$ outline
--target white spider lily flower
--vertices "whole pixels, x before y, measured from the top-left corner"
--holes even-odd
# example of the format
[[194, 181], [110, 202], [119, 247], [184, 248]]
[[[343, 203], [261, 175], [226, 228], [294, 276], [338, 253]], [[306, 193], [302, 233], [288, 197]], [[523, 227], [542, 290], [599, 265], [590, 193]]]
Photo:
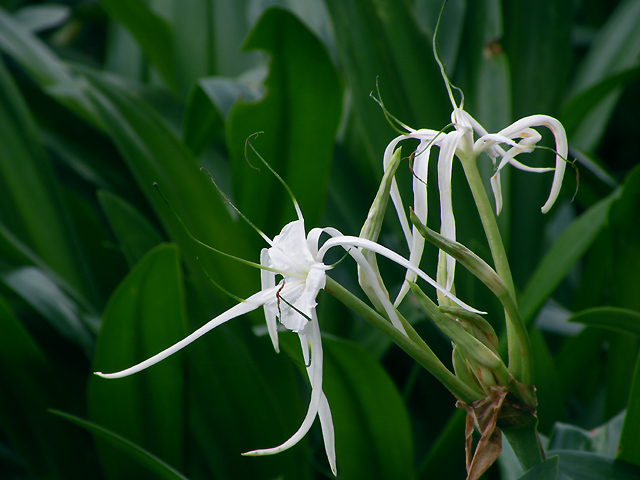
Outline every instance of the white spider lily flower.
[[[216, 327], [234, 318], [264, 306], [267, 328], [275, 349], [279, 351], [276, 318], [286, 328], [298, 334], [300, 340], [307, 373], [312, 389], [310, 403], [305, 417], [299, 428], [288, 440], [276, 447], [250, 451], [243, 455], [265, 455], [279, 453], [298, 443], [310, 429], [316, 417], [320, 419], [327, 457], [334, 475], [337, 471], [336, 464], [334, 429], [328, 401], [322, 389], [323, 355], [320, 330], [316, 312], [316, 297], [326, 282], [326, 271], [332, 267], [323, 263], [324, 256], [329, 249], [335, 246], [343, 247], [358, 264], [375, 286], [375, 273], [359, 249], [366, 249], [384, 256], [406, 268], [425, 280], [461, 307], [475, 313], [483, 313], [462, 302], [400, 255], [370, 240], [344, 235], [334, 228], [314, 228], [306, 236], [303, 218], [298, 204], [294, 203], [299, 218], [286, 225], [273, 240], [259, 232], [271, 247], [262, 249], [260, 257], [261, 279], [261, 290], [213, 319], [174, 345], [138, 364], [119, 372], [105, 374], [100, 372], [95, 373], [104, 378], [118, 378], [127, 376], [148, 368], [178, 351]], [[375, 292], [394, 326], [404, 333], [403, 327], [393, 306], [378, 286]], [[320, 247], [319, 242], [322, 232], [332, 236]], [[283, 277], [276, 284], [276, 276]]]
[[[451, 174], [454, 155], [469, 161], [475, 161], [482, 151], [488, 154], [496, 170], [490, 180], [495, 200], [496, 214], [500, 213], [502, 206], [502, 196], [499, 172], [507, 165], [529, 172], [538, 173], [553, 171], [554, 175], [549, 197], [541, 209], [543, 213], [548, 212], [558, 198], [565, 170], [568, 147], [565, 131], [561, 123], [554, 118], [544, 115], [534, 115], [523, 118], [494, 134], [490, 134], [469, 114], [454, 104], [451, 120], [455, 130], [446, 133], [428, 129], [415, 130], [405, 126], [407, 133], [393, 139], [384, 151], [383, 164], [385, 170], [397, 145], [403, 140], [416, 139], [421, 141], [414, 153], [413, 183], [414, 211], [421, 222], [426, 223], [427, 208], [426, 181], [430, 150], [433, 145], [440, 148], [437, 166], [437, 174], [440, 199], [441, 234], [452, 241], [456, 240], [455, 218], [453, 213], [451, 189]], [[554, 135], [556, 156], [555, 167], [530, 167], [517, 160], [516, 155], [532, 152], [542, 137], [535, 127], [547, 127]], [[424, 247], [424, 242], [414, 228], [410, 228], [408, 218], [395, 179], [389, 191], [410, 251], [410, 262], [415, 266], [419, 265]], [[455, 260], [447, 254], [446, 259], [446, 289], [451, 290], [454, 280]], [[405, 281], [394, 303], [397, 307], [409, 289], [408, 282], [415, 281], [415, 274], [408, 269]], [[509, 147], [505, 152], [501, 145]], [[479, 137], [474, 143], [474, 134]]]

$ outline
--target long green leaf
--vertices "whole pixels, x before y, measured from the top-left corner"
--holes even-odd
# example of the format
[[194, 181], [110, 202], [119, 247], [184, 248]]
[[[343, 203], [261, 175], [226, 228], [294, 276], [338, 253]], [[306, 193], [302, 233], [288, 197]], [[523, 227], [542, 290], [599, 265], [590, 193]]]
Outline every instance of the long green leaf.
[[[570, 3], [552, 0], [543, 0], [536, 3], [536, 9], [531, 9], [522, 1], [502, 2], [504, 36], [493, 40], [485, 48], [486, 55], [494, 55], [492, 51], [504, 50], [508, 59], [511, 87], [512, 121], [525, 116], [542, 113], [555, 116], [566, 87], [569, 73], [572, 44], [572, 11]], [[522, 287], [532, 274], [543, 254], [541, 247], [544, 241], [545, 223], [549, 220], [548, 216], [540, 215], [539, 210], [547, 197], [550, 181], [548, 176], [531, 174], [513, 170], [508, 173], [507, 191], [503, 193], [509, 217], [504, 220], [509, 224], [508, 237], [510, 265], [516, 285]], [[549, 164], [549, 153], [539, 150], [518, 158], [528, 164]]]
[[48, 265], [76, 289], [88, 298], [95, 298], [92, 282], [87, 280], [83, 252], [79, 248], [53, 172], [40, 141], [34, 122], [16, 86], [0, 61], [0, 189], [3, 193], [3, 199], [0, 205], [0, 221]]
[[556, 480], [558, 472], [559, 458], [554, 456], [530, 469], [516, 480]]
[[632, 383], [625, 417], [619, 442], [618, 453], [616, 458], [633, 464], [640, 467], [640, 445], [637, 440], [637, 434], [640, 429], [640, 354], [636, 361]]
[[569, 137], [575, 132], [584, 118], [609, 95], [633, 80], [640, 74], [640, 66], [635, 66], [608, 76], [574, 96], [563, 105], [560, 115], [560, 119], [563, 123]]
[[0, 48], [12, 57], [36, 82], [40, 87], [59, 100], [67, 107], [87, 120], [91, 122], [95, 120], [91, 107], [86, 97], [81, 90], [77, 81], [71, 73], [66, 65], [59, 61], [49, 47], [42, 42], [26, 28], [0, 8]]
[[98, 198], [118, 241], [121, 250], [131, 267], [150, 250], [162, 242], [162, 238], [151, 223], [138, 211], [130, 204], [120, 197], [108, 191], [98, 191]]
[[[98, 339], [93, 366], [94, 371], [111, 372], [126, 368], [155, 354], [179, 340], [186, 335], [185, 311], [181, 273], [176, 246], [164, 244], [149, 252], [136, 266], [115, 291], [108, 303], [103, 316], [103, 323]], [[90, 379], [88, 393], [89, 420], [118, 434], [148, 450], [177, 469], [181, 469], [185, 464], [183, 445], [185, 414], [185, 391], [181, 356], [176, 355], [145, 371], [128, 378], [111, 380], [94, 377]], [[137, 466], [102, 442], [98, 442], [100, 456], [108, 478], [139, 478], [144, 475]]]
[[18, 452], [26, 469], [33, 478], [49, 478], [57, 480], [84, 480], [88, 478], [100, 478], [91, 464], [91, 446], [83, 432], [69, 430], [56, 419], [46, 414], [46, 409], [55, 406], [71, 408], [74, 403], [65, 390], [68, 385], [68, 373], [58, 372], [27, 331], [15, 317], [4, 300], [0, 299], [0, 362], [0, 373], [0, 430], [10, 446]]
[[531, 350], [533, 358], [534, 370], [534, 384], [536, 388], [536, 396], [538, 401], [537, 414], [539, 421], [538, 430], [545, 433], [549, 431], [553, 423], [562, 419], [565, 412], [565, 400], [562, 390], [556, 366], [555, 365], [550, 350], [544, 337], [538, 329], [530, 329]]
[[[120, 86], [107, 81], [101, 76], [87, 72], [91, 76], [92, 86], [88, 87], [89, 94], [111, 138], [122, 155], [130, 171], [170, 238], [180, 244], [186, 261], [195, 277], [200, 280], [201, 291], [213, 299], [226, 298], [212, 288], [202, 269], [236, 294], [247, 294], [247, 270], [233, 261], [208, 251], [189, 238], [184, 228], [153, 187], [156, 182], [162, 194], [178, 213], [186, 225], [196, 238], [225, 252], [245, 257], [249, 255], [248, 243], [226, 209], [221, 197], [206, 175], [200, 171], [198, 165], [192, 155], [158, 114], [150, 109], [148, 105], [128, 93]], [[250, 235], [256, 235], [250, 229], [246, 229]]]
[[[308, 389], [302, 382], [296, 371], [297, 363], [283, 351], [277, 356], [267, 335], [257, 337], [252, 333], [246, 320], [236, 319], [201, 338], [188, 348], [189, 401], [188, 414], [191, 443], [189, 476], [203, 478], [249, 478], [259, 480], [269, 480], [278, 476], [303, 480], [309, 479], [314, 465], [308, 455], [308, 436], [291, 449], [276, 455], [256, 457], [243, 457], [240, 453], [260, 448], [274, 447], [282, 443], [296, 431], [305, 415]], [[285, 344], [285, 338], [293, 334], [280, 334], [281, 340]]]
[[[245, 157], [245, 141], [255, 132], [265, 132], [259, 138], [251, 140], [256, 149], [285, 180], [296, 195], [309, 226], [318, 225], [323, 211], [330, 164], [341, 108], [341, 87], [335, 70], [322, 44], [297, 18], [287, 11], [276, 8], [265, 11], [244, 45], [245, 50], [261, 49], [266, 51], [271, 55], [270, 72], [265, 82], [266, 93], [261, 102], [239, 101], [229, 113], [227, 128], [227, 145], [230, 152], [235, 199], [239, 208], [256, 224], [274, 234], [285, 224], [293, 219], [291, 202], [282, 186], [249, 149], [248, 161]], [[248, 162], [262, 170], [257, 172]]]
[[592, 453], [566, 450], [552, 450], [548, 452], [548, 456], [558, 455], [559, 459], [559, 471], [570, 478], [576, 480], [632, 480], [637, 479], [640, 474], [640, 469], [633, 466], [598, 455]]
[[354, 144], [352, 154], [364, 182], [373, 178], [376, 184], [382, 172], [381, 156], [387, 144], [395, 135], [379, 106], [369, 96], [376, 88], [376, 79], [379, 79], [381, 94], [387, 109], [400, 120], [414, 128], [442, 128], [448, 123], [451, 110], [442, 78], [432, 54], [431, 38], [423, 33], [420, 27], [432, 28], [435, 23], [426, 26], [418, 24], [407, 3], [390, 0], [327, 0], [327, 6], [336, 36], [337, 48], [344, 70], [345, 79], [350, 88], [353, 104], [355, 134], [362, 138]]
[[54, 280], [48, 277], [42, 270], [32, 266], [26, 266], [10, 270], [0, 274], [2, 281], [45, 319], [62, 337], [67, 339], [81, 348], [89, 359], [93, 353], [94, 336], [97, 332], [97, 326], [99, 322], [98, 318], [91, 319], [85, 311], [56, 284]]
[[186, 480], [188, 479], [170, 466], [154, 455], [123, 437], [111, 431], [96, 424], [82, 419], [76, 416], [57, 410], [50, 410], [50, 412], [79, 426], [94, 434], [96, 437], [104, 439], [118, 449], [124, 452], [130, 457], [134, 459], [149, 470], [153, 472], [160, 478], [167, 480]]
[[323, 338], [323, 345], [325, 353], [324, 370], [324, 388], [332, 410], [336, 434], [337, 463], [340, 478], [347, 480], [356, 479], [410, 479], [415, 477], [413, 462], [413, 444], [408, 415], [406, 408], [394, 384], [376, 360], [361, 348], [347, 342]]
[[612, 307], [595, 307], [597, 308], [588, 309], [577, 313], [568, 319], [568, 321], [585, 324], [589, 326], [602, 328], [632, 335], [640, 336], [640, 312], [627, 309]]
[[569, 61], [572, 45], [571, 33], [572, 29], [572, 12], [570, 4], [553, 0], [543, 0], [536, 3], [536, 9], [530, 9], [525, 2], [503, 2], [505, 36], [503, 41], [505, 50], [509, 58], [513, 96], [513, 106], [515, 118], [542, 112], [555, 116], [566, 85], [570, 66]]
[[150, 63], [154, 66], [163, 77], [170, 89], [175, 88], [176, 76], [173, 53], [172, 34], [170, 27], [164, 19], [152, 12], [146, 4], [140, 0], [100, 0], [103, 6], [112, 17], [122, 23], [134, 37]]
[[539, 263], [519, 298], [519, 305], [522, 318], [526, 322], [531, 321], [538, 310], [553, 292], [568, 273], [578, 259], [582, 257], [594, 240], [604, 224], [609, 207], [618, 195], [617, 192], [602, 200], [588, 210], [572, 223], [562, 234]]
[[187, 101], [182, 129], [183, 142], [198, 156], [209, 146], [214, 142], [219, 142], [224, 139], [225, 132], [224, 127], [225, 120], [234, 103], [241, 97], [244, 101], [253, 101], [258, 99], [259, 95], [241, 82], [229, 79], [217, 77], [201, 78], [192, 89]]
[[175, 54], [176, 78], [179, 92], [184, 95], [202, 78], [217, 75], [227, 77], [234, 77], [241, 74], [253, 65], [258, 57], [253, 53], [240, 53], [240, 47], [249, 30], [251, 19], [247, 12], [249, 2], [245, 0], [238, 0], [231, 2], [222, 2], [214, 0], [197, 0], [188, 2], [175, 2], [171, 13], [173, 45]]
[[[640, 3], [635, 0], [624, 0], [619, 3], [597, 35], [579, 66], [572, 86], [570, 91], [573, 96], [611, 76], [637, 64], [638, 56], [640, 52], [640, 32], [637, 26], [640, 21]], [[615, 105], [621, 94], [621, 89], [607, 96], [598, 107], [592, 110], [589, 115], [583, 117], [579, 128], [572, 137], [571, 141], [574, 146], [588, 152], [593, 151], [600, 141], [613, 112]]]

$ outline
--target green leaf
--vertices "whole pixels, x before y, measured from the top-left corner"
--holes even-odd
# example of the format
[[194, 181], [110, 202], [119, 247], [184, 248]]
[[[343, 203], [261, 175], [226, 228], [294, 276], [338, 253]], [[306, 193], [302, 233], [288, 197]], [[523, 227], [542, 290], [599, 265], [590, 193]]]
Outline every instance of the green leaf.
[[640, 73], [640, 65], [635, 66], [608, 76], [572, 97], [563, 105], [559, 117], [563, 124], [569, 138], [571, 138], [573, 134], [579, 127], [584, 118], [610, 94], [623, 87], [638, 77]]
[[504, 48], [509, 59], [513, 97], [513, 113], [516, 118], [541, 112], [555, 116], [561, 98], [565, 90], [569, 72], [572, 44], [572, 7], [569, 3], [552, 0], [543, 0], [536, 3], [536, 8], [532, 9], [524, 2], [503, 2], [504, 12]]
[[64, 372], [58, 372], [27, 331], [14, 316], [4, 301], [0, 299], [0, 365], [4, 365], [0, 370], [0, 431], [10, 446], [18, 452], [24, 465], [32, 478], [47, 478], [65, 480], [83, 480], [100, 477], [91, 464], [91, 445], [88, 438], [81, 432], [70, 430], [58, 420], [47, 414], [46, 409], [56, 405], [69, 408], [76, 403], [68, 398], [68, 375]]
[[136, 263], [150, 250], [162, 242], [162, 238], [155, 228], [137, 209], [120, 197], [108, 191], [102, 190], [97, 192], [97, 196], [102, 208], [117, 239], [121, 250], [131, 267]]
[[[83, 253], [76, 245], [74, 234], [51, 167], [39, 139], [35, 124], [16, 86], [0, 61], [0, 189], [3, 193], [3, 199], [0, 205], [0, 221], [52, 269], [88, 298], [94, 298], [93, 283], [87, 281]], [[0, 25], [3, 18], [0, 11]]]
[[615, 458], [623, 423], [625, 417], [624, 412], [617, 415], [606, 423], [592, 430], [585, 430], [575, 426], [557, 422], [549, 439], [548, 450], [565, 450], [584, 451], [597, 454], [611, 459]]
[[[637, 26], [640, 21], [640, 3], [634, 0], [626, 0], [618, 3], [616, 8], [599, 31], [592, 43], [587, 53], [578, 67], [573, 84], [570, 90], [574, 96], [614, 74], [619, 73], [637, 64], [638, 56], [640, 52], [640, 32]], [[588, 152], [593, 151], [600, 141], [610, 120], [614, 108], [621, 93], [621, 89], [606, 96], [601, 104], [582, 119], [580, 126], [571, 139], [572, 146]]]
[[170, 89], [175, 89], [176, 77], [173, 52], [172, 35], [170, 27], [164, 19], [152, 12], [146, 4], [140, 0], [100, 0], [102, 5], [111, 17], [122, 23], [136, 40], [150, 64], [154, 66], [162, 76]]
[[162, 479], [169, 480], [188, 480], [184, 476], [155, 456], [149, 452], [119, 435], [94, 423], [82, 419], [76, 416], [57, 410], [48, 410], [53, 414], [65, 419], [81, 427], [94, 434], [96, 437], [104, 439], [127, 455], [135, 460]]
[[[503, 16], [504, 36], [494, 40], [488, 47], [487, 55], [491, 55], [490, 51], [504, 49], [508, 61], [511, 95], [512, 121], [528, 115], [543, 113], [555, 116], [567, 84], [572, 50], [572, 8], [569, 3], [552, 0], [543, 0], [536, 3], [536, 8], [532, 9], [523, 1], [501, 2], [504, 10]], [[521, 288], [531, 276], [543, 254], [541, 247], [544, 243], [545, 224], [549, 218], [539, 214], [539, 210], [547, 198], [550, 181], [548, 175], [535, 175], [510, 169], [503, 194], [504, 202], [508, 207], [509, 218], [502, 220], [509, 228], [507, 236], [508, 251], [514, 282]], [[520, 159], [529, 165], [549, 164], [549, 152], [537, 150]]]
[[[164, 244], [149, 252], [122, 282], [110, 298], [103, 315], [103, 324], [98, 338], [93, 366], [94, 371], [113, 372], [129, 367], [155, 354], [186, 336], [186, 328], [181, 271], [176, 246]], [[89, 420], [139, 445], [178, 469], [182, 469], [185, 463], [183, 450], [185, 397], [182, 357], [176, 354], [150, 369], [127, 378], [111, 380], [95, 377], [90, 378], [88, 389]], [[103, 442], [97, 442], [98, 451], [108, 478], [128, 479], [144, 478], [145, 474], [137, 463], [115, 451]]]
[[[249, 478], [259, 480], [269, 480], [281, 476], [304, 480], [310, 479], [315, 462], [309, 458], [309, 435], [289, 450], [275, 455], [252, 457], [241, 456], [241, 453], [260, 448], [274, 447], [286, 441], [299, 427], [306, 413], [308, 398], [308, 388], [296, 370], [297, 362], [284, 352], [276, 355], [267, 334], [257, 337], [250, 329], [247, 320], [238, 318], [212, 331], [188, 347], [188, 417], [191, 443], [189, 476], [201, 478]], [[299, 351], [299, 342], [295, 334], [281, 333], [281, 345], [289, 338]], [[321, 465], [326, 465], [323, 454], [319, 454]]]
[[519, 297], [519, 307], [524, 323], [530, 322], [538, 310], [554, 291], [573, 266], [584, 254], [593, 242], [603, 226], [610, 206], [619, 193], [615, 192], [589, 209], [573, 222], [560, 236], [542, 259]]
[[192, 89], [187, 101], [182, 128], [182, 135], [184, 142], [196, 156], [201, 155], [204, 149], [209, 146], [212, 142], [224, 140], [224, 127], [225, 120], [236, 99], [241, 98], [245, 101], [257, 100], [257, 94], [249, 88], [238, 81], [217, 77], [201, 78]]
[[640, 474], [640, 469], [630, 465], [592, 453], [566, 450], [550, 450], [547, 454], [550, 456], [558, 455], [559, 459], [559, 471], [573, 480], [636, 480]]
[[215, 279], [237, 294], [244, 295], [247, 291], [247, 271], [255, 271], [241, 266], [235, 261], [211, 252], [193, 241], [186, 232], [183, 226], [152, 185], [156, 182], [161, 192], [196, 238], [225, 252], [245, 257], [252, 253], [247, 247], [248, 243], [229, 213], [218, 192], [205, 174], [200, 171], [197, 162], [164, 121], [143, 102], [123, 89], [95, 73], [85, 72], [91, 77], [92, 85], [87, 88], [91, 98], [109, 135], [122, 155], [129, 169], [170, 239], [180, 244], [186, 262], [203, 291], [209, 298], [227, 301], [225, 296], [214, 290], [203, 272], [203, 267]]
[[516, 480], [553, 480], [557, 479], [559, 460], [558, 456], [554, 456], [542, 462], [530, 469]]
[[52, 51], [26, 28], [0, 8], [0, 48], [17, 62], [34, 80], [41, 88], [57, 99], [71, 110], [91, 122], [96, 122], [91, 107], [78, 82], [70, 73], [68, 67], [57, 58]]
[[336, 37], [337, 49], [353, 101], [354, 127], [359, 139], [352, 154], [359, 167], [359, 174], [364, 181], [373, 179], [376, 184], [382, 174], [382, 155], [387, 144], [396, 134], [388, 123], [379, 105], [370, 98], [370, 93], [375, 92], [377, 79], [379, 79], [380, 93], [387, 109], [398, 119], [414, 128], [429, 128], [440, 129], [448, 123], [451, 110], [444, 84], [432, 52], [432, 39], [423, 33], [420, 27], [432, 28], [435, 24], [424, 26], [418, 24], [407, 2], [399, 2], [392, 0], [330, 0], [326, 2]]
[[341, 479], [412, 479], [415, 475], [413, 464], [413, 445], [408, 414], [403, 401], [395, 386], [381, 366], [370, 354], [353, 344], [343, 341], [323, 338], [324, 357], [323, 386], [331, 408], [335, 429], [338, 473]]
[[50, 278], [42, 270], [32, 266], [27, 266], [3, 272], [0, 276], [3, 282], [44, 318], [61, 336], [78, 345], [89, 358], [93, 355], [94, 338], [99, 322], [99, 318], [92, 318]]
[[612, 240], [610, 253], [612, 273], [609, 279], [611, 291], [610, 306], [622, 307], [640, 311], [640, 298], [635, 287], [637, 278], [637, 274], [640, 268], [640, 225], [637, 221], [637, 213], [640, 208], [640, 167], [635, 166], [627, 176], [624, 181], [622, 193], [617, 201], [612, 204], [608, 217]]
[[114, 73], [122, 77], [143, 83], [148, 69], [143, 53], [135, 39], [122, 24], [110, 19], [107, 29], [105, 43], [104, 66], [105, 71]]
[[58, 27], [68, 20], [71, 12], [70, 7], [65, 5], [47, 4], [29, 5], [18, 10], [13, 17], [30, 30], [35, 32]]
[[[565, 340], [563, 347], [555, 356], [555, 361], [565, 398], [576, 396], [583, 398], [592, 396], [600, 381], [605, 366], [598, 362], [593, 362], [593, 358], [598, 358], [602, 355], [603, 337], [601, 330], [590, 328], [585, 328], [576, 335]], [[585, 365], [590, 365], [589, 369], [585, 369]]]
[[612, 307], [595, 307], [597, 308], [588, 309], [577, 313], [568, 319], [569, 321], [595, 327], [602, 328], [632, 335], [640, 336], [640, 312], [627, 309]]
[[[254, 54], [241, 53], [240, 48], [243, 40], [246, 36], [256, 13], [251, 4], [245, 0], [239, 0], [232, 2], [221, 2], [213, 0], [197, 0], [188, 2], [174, 2], [171, 13], [173, 44], [175, 55], [176, 75], [179, 93], [184, 96], [201, 78], [216, 75], [234, 77], [249, 69], [258, 57]], [[262, 4], [255, 8], [264, 8]]]
[[[251, 139], [252, 144], [260, 154], [289, 185], [297, 199], [309, 226], [317, 226], [323, 213], [331, 158], [341, 109], [341, 88], [337, 74], [323, 45], [297, 18], [287, 11], [275, 8], [266, 11], [256, 25], [243, 46], [244, 50], [259, 49], [268, 52], [271, 58], [269, 75], [265, 81], [266, 94], [260, 102], [238, 101], [229, 114], [227, 128], [227, 145], [230, 152], [235, 201], [240, 210], [258, 226], [266, 229], [274, 226], [278, 229], [293, 219], [291, 202], [285, 190], [273, 175], [265, 169], [250, 149], [245, 159], [245, 141], [255, 132], [265, 132], [260, 137]], [[257, 172], [248, 162], [263, 170]]]
[[557, 370], [555, 365], [548, 344], [538, 328], [533, 328], [529, 330], [534, 369], [534, 384], [536, 388], [536, 396], [538, 401], [537, 414], [539, 421], [539, 431], [545, 432], [549, 431], [553, 423], [563, 418], [565, 411], [565, 400]]
[[637, 440], [637, 435], [640, 428], [640, 355], [638, 355], [635, 366], [633, 379], [629, 396], [627, 409], [620, 437], [617, 459], [628, 462], [640, 467], [640, 445]]
[[[461, 67], [456, 70], [456, 80], [460, 77], [460, 86], [465, 93], [465, 109], [490, 132], [499, 131], [512, 121], [511, 106], [511, 83], [509, 63], [506, 55], [497, 39], [503, 36], [502, 9], [499, 1], [491, 0], [484, 2], [468, 2], [466, 20], [459, 61]], [[485, 160], [479, 165], [485, 165], [489, 174], [490, 163]]]

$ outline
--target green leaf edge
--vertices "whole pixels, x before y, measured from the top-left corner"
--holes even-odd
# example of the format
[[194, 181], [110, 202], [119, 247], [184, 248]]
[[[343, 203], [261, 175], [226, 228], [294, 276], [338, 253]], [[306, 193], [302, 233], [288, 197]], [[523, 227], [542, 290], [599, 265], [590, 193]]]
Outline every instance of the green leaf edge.
[[97, 436], [106, 440], [123, 452], [164, 479], [171, 480], [189, 480], [187, 478], [167, 464], [149, 452], [123, 437], [111, 431], [92, 422], [83, 419], [74, 415], [54, 409], [47, 410], [53, 414], [65, 419], [85, 429]]
[[628, 309], [615, 307], [596, 307], [581, 311], [570, 317], [567, 321], [584, 324], [588, 326], [600, 328], [633, 335], [640, 336], [640, 312]]

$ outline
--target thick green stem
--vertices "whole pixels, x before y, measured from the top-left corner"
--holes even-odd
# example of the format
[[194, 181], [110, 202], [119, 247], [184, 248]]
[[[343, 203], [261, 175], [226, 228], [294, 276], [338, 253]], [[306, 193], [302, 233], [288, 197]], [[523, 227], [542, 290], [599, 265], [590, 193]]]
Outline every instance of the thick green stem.
[[477, 208], [490, 248], [496, 271], [507, 289], [513, 308], [505, 309], [506, 326], [508, 345], [508, 357], [509, 369], [516, 380], [525, 384], [532, 383], [533, 377], [529, 337], [520, 317], [517, 312], [515, 289], [507, 257], [494, 213], [478, 170], [475, 158], [461, 155], [461, 162]]
[[538, 419], [534, 417], [530, 421], [523, 425], [506, 427], [502, 426], [501, 430], [509, 442], [523, 470], [526, 471], [545, 460], [545, 456], [537, 432]]
[[504, 247], [495, 215], [484, 186], [477, 167], [475, 158], [470, 158], [462, 157], [461, 162], [477, 208], [489, 245], [495, 266], [496, 272], [500, 277], [509, 291], [510, 295], [515, 299], [515, 290], [508, 260]]
[[407, 337], [398, 330], [385, 318], [334, 280], [327, 276], [325, 290], [331, 294], [363, 318], [390, 337], [395, 343], [439, 380], [455, 397], [469, 404], [483, 396], [482, 392], [476, 390], [462, 382], [451, 372], [444, 365], [406, 320], [400, 318], [407, 333]]

